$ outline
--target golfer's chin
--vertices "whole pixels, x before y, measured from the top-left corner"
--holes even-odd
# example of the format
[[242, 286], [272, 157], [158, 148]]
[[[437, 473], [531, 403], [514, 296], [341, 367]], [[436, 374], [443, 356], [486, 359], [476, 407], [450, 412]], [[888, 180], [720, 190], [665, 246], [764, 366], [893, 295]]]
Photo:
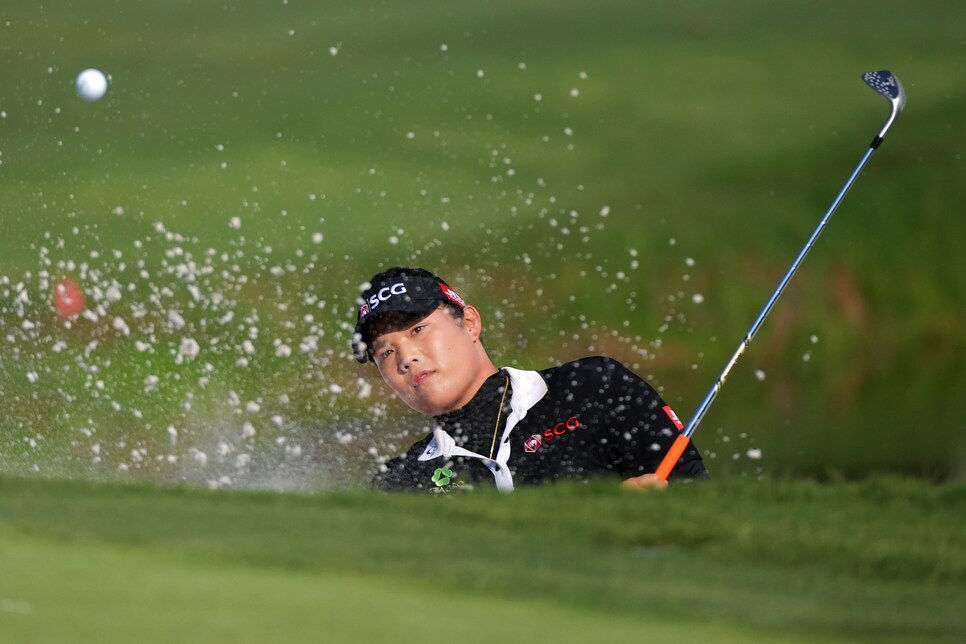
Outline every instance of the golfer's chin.
[[439, 416], [454, 410], [448, 406], [428, 402], [421, 400], [416, 401], [408, 401], [407, 403], [410, 408], [419, 413], [428, 416]]
[[452, 396], [448, 396], [443, 392], [437, 392], [427, 387], [416, 392], [410, 397], [405, 397], [404, 400], [409, 407], [418, 413], [429, 416], [437, 416], [456, 410], [459, 405], [458, 401], [451, 400]]

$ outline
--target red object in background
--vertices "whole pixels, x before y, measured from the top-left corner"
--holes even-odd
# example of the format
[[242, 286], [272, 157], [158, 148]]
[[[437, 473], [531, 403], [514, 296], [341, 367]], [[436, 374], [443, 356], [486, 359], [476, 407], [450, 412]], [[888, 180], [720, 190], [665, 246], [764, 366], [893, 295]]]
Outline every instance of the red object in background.
[[85, 298], [80, 286], [73, 278], [66, 277], [57, 280], [54, 285], [53, 290], [53, 300], [54, 306], [60, 316], [65, 319], [73, 319], [85, 310]]

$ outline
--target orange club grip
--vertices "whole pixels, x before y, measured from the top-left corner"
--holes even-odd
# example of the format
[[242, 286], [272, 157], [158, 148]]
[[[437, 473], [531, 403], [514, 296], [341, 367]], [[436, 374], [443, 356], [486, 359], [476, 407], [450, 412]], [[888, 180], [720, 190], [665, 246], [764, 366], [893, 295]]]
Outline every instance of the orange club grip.
[[689, 437], [682, 433], [677, 436], [677, 437], [660, 464], [655, 473], [662, 480], [666, 481], [670, 473], [683, 453], [690, 441]]

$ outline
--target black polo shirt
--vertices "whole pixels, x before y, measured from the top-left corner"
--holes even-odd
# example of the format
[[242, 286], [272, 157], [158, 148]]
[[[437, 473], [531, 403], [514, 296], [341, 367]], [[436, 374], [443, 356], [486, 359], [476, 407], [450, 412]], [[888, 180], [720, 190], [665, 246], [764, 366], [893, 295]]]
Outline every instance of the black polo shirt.
[[[532, 406], [504, 440], [510, 441], [510, 455], [507, 461], [515, 487], [572, 479], [603, 477], [624, 479], [655, 471], [682, 427], [676, 415], [649, 384], [615, 360], [603, 357], [590, 357], [538, 372], [549, 391]], [[373, 482], [374, 487], [389, 490], [421, 490], [438, 493], [494, 484], [493, 475], [480, 459], [463, 456], [418, 460], [434, 436], [430, 433], [401, 456], [382, 465]], [[513, 393], [507, 371], [500, 370], [486, 381], [471, 402], [454, 412], [435, 418], [435, 426], [447, 432], [459, 447], [492, 459], [500, 447]], [[699, 453], [692, 442], [687, 448], [668, 479], [704, 478], [708, 476]]]

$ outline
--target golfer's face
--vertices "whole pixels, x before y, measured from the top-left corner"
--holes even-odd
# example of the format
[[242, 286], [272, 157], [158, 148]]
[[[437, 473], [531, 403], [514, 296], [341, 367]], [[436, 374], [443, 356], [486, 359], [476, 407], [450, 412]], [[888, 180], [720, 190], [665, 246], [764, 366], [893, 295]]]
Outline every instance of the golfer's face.
[[409, 327], [378, 336], [372, 343], [373, 356], [383, 378], [396, 395], [412, 408], [421, 413], [434, 416], [460, 408], [470, 400], [478, 388], [481, 365], [479, 348], [476, 344], [479, 335], [478, 328], [473, 324], [475, 309], [467, 307], [463, 322], [457, 320], [444, 309], [439, 308], [423, 319]]

